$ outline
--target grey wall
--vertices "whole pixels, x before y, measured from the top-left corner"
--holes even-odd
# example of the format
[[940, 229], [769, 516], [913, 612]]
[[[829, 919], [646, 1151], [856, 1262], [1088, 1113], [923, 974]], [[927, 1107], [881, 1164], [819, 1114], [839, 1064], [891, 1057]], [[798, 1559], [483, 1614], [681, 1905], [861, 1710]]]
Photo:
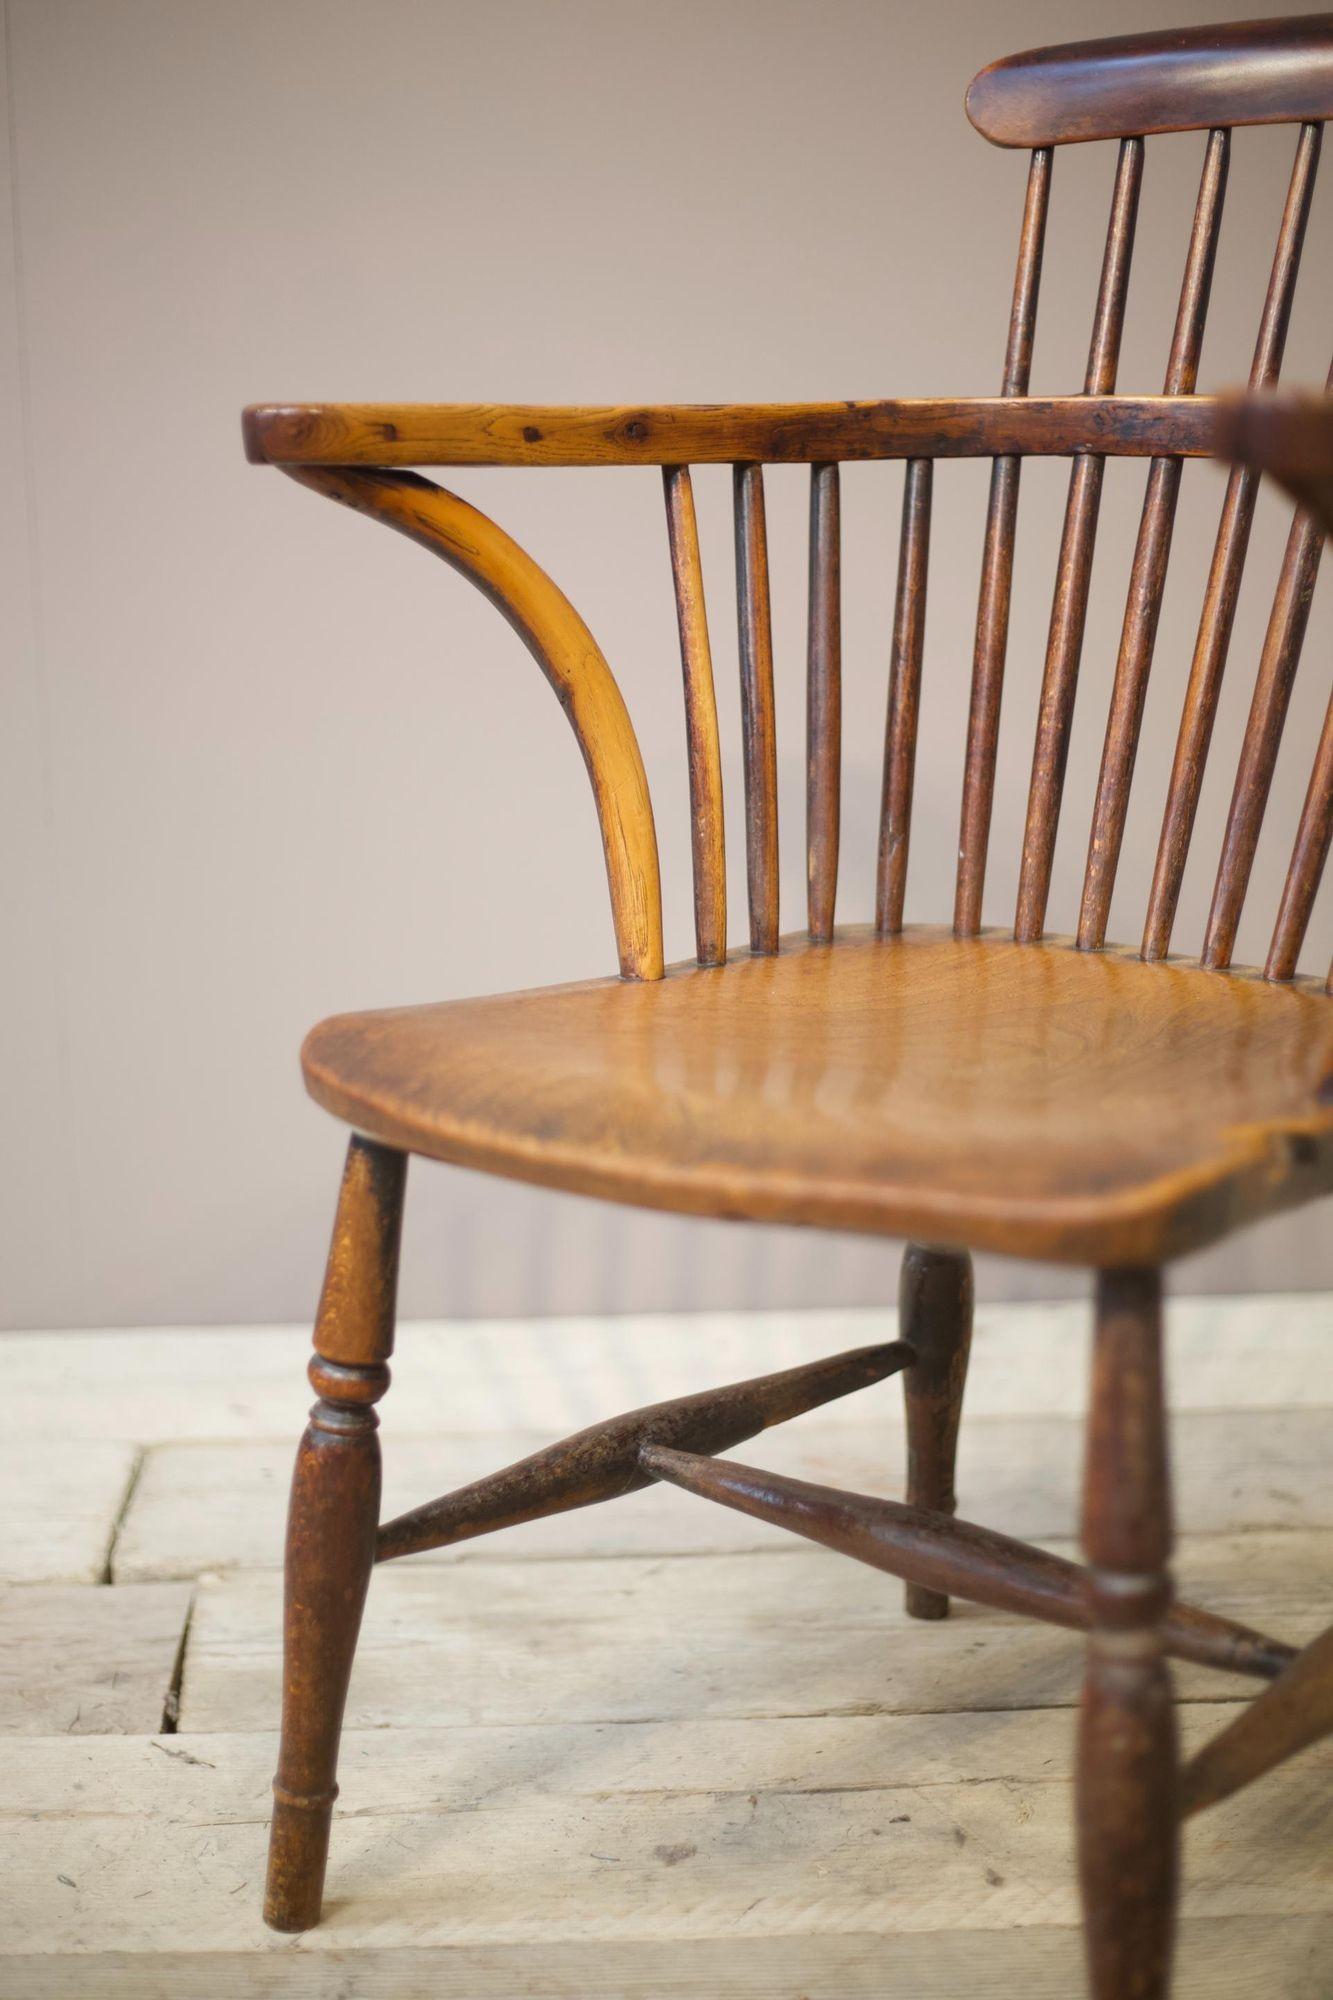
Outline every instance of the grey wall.
[[[1025, 164], [973, 135], [960, 106], [971, 70], [1014, 47], [1153, 24], [1145, 0], [1081, 9], [1029, 0], [827, 0], [503, 1], [485, 8], [439, 0], [6, 0], [6, 198], [0, 204], [0, 561], [5, 659], [0, 776], [0, 934], [4, 947], [3, 1322], [39, 1325], [301, 1317], [314, 1299], [342, 1139], [302, 1095], [295, 1057], [302, 1031], [326, 1011], [572, 978], [613, 968], [594, 822], [566, 725], [516, 640], [468, 588], [399, 541], [242, 462], [236, 414], [247, 399], [672, 400], [992, 392], [997, 386]], [[894, 1247], [656, 1219], [424, 1167], [416, 1170], [404, 1269], [406, 1311], [491, 1313], [875, 1300], [893, 1291]], [[454, 482], [534, 549], [586, 615], [622, 678], [654, 782], [673, 953], [691, 948], [679, 675], [656, 473], [467, 473]], [[986, 470], [940, 472], [910, 918], [947, 915]], [[846, 474], [847, 762], [842, 915], [868, 911], [900, 469]], [[988, 919], [1010, 915], [1064, 470], [1047, 464], [1027, 474]], [[1135, 936], [1222, 476], [1190, 467], [1115, 931]], [[1209, 385], [1244, 377], [1293, 144], [1289, 132], [1239, 135], [1205, 371]], [[1035, 388], [1079, 387], [1114, 159], [1098, 146], [1059, 156]], [[1052, 922], [1070, 926], [1143, 472], [1111, 466]], [[1197, 136], [1151, 143], [1122, 387], [1159, 388], [1202, 149]], [[804, 476], [771, 475], [788, 920], [799, 910]], [[1275, 508], [1260, 519], [1180, 937], [1195, 945], [1283, 524]], [[1329, 1232], [1310, 1216], [1267, 1227], [1187, 1269], [1182, 1284], [1284, 1287], [1333, 1283]], [[1318, 608], [1252, 901], [1271, 911], [1328, 682], [1328, 607]], [[698, 477], [725, 731], [737, 745], [727, 479]], [[1319, 194], [1288, 376], [1322, 380], [1333, 318], [1330, 199]], [[1077, 1277], [990, 1264], [993, 1294], [1070, 1290]], [[734, 912], [744, 911], [735, 759], [730, 765]], [[1260, 3], [1182, 5], [1182, 19], [1271, 11]]]

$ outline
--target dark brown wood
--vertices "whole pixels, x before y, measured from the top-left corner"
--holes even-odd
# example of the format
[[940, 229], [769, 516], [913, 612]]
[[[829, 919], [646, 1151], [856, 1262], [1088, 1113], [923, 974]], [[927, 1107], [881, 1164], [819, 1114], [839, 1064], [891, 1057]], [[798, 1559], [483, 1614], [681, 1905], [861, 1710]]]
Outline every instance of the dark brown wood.
[[1321, 733], [1265, 967], [1265, 977], [1277, 981], [1290, 980], [1295, 973], [1315, 899], [1333, 839], [1333, 699], [1331, 695]]
[[[1219, 451], [1255, 469], [1270, 472], [1321, 525], [1325, 534], [1333, 534], [1333, 395], [1316, 396], [1307, 392], [1237, 399], [1224, 405], [1219, 416]], [[1333, 836], [1333, 701], [1331, 697], [1316, 753], [1265, 968], [1266, 977], [1283, 982], [1294, 975]]]
[[933, 466], [927, 459], [908, 462], [905, 478], [893, 636], [891, 652], [876, 891], [876, 924], [881, 934], [896, 934], [902, 927], [910, 833], [924, 638]]
[[639, 1464], [640, 1447], [653, 1441], [708, 1453], [724, 1450], [775, 1425], [886, 1378], [911, 1364], [914, 1352], [905, 1342], [855, 1349], [827, 1359], [636, 1410], [597, 1424], [471, 1485], [410, 1511], [383, 1526], [378, 1537], [377, 1561], [451, 1545], [524, 1522], [602, 1502], [645, 1488], [653, 1479]]
[[[1078, 944], [1085, 949], [1101, 948], [1106, 936], [1173, 533], [1182, 467], [1179, 458], [1156, 458], [1150, 467], [1121, 635], [1113, 692], [1091, 827], [1078, 932]], [[1229, 167], [1230, 133], [1215, 129], [1209, 135], [1164, 388], [1167, 395], [1192, 394], [1195, 390]]]
[[751, 949], [764, 954], [777, 951], [779, 926], [779, 848], [773, 654], [763, 472], [758, 463], [736, 465], [733, 476], [743, 763], [746, 815], [747, 882]]
[[1214, 969], [1230, 965], [1305, 634], [1325, 536], [1321, 522], [1300, 511], [1292, 522], [1263, 648], [1233, 791], [1201, 958]]
[[278, 1931], [302, 1931], [319, 1922], [345, 1698], [374, 1554], [380, 1497], [380, 1459], [374, 1406], [389, 1386], [406, 1156], [354, 1136], [349, 1145], [308, 1373], [318, 1398], [297, 1454], [289, 1511], [286, 1553], [282, 1733], [274, 1796], [264, 1917]]
[[[737, 1463], [651, 1444], [641, 1449], [640, 1462], [651, 1475], [933, 1591], [1080, 1631], [1089, 1624], [1089, 1572], [1066, 1559], [969, 1522], [884, 1499], [829, 1488]], [[1193, 1607], [1176, 1605], [1165, 1613], [1161, 1637], [1167, 1650], [1194, 1663], [1271, 1681], [1297, 1657], [1295, 1648]]]
[[[1021, 943], [1035, 942], [1043, 934], [1082, 647], [1104, 468], [1100, 456], [1081, 455], [1072, 470], [1052, 608], [1022, 856], [1014, 936]], [[1085, 383], [1088, 396], [1108, 394], [1115, 388], [1143, 166], [1143, 140], [1130, 138], [1121, 143]]]
[[[906, 1500], [910, 1507], [950, 1516], [956, 1512], [955, 1469], [963, 1399], [970, 1352], [975, 1291], [971, 1258], [965, 1253], [911, 1245], [904, 1251], [899, 1288], [899, 1331], [916, 1358], [903, 1375], [907, 1450]], [[909, 1580], [904, 1596], [908, 1615], [934, 1621], [948, 1616], [949, 1596]]]
[[[975, 635], [955, 895], [954, 931], [960, 936], [974, 936], [980, 928], [993, 799], [1004, 671], [1006, 659], [1021, 461], [1016, 455], [997, 457], [992, 467]], [[1002, 385], [1003, 398], [1025, 398], [1028, 392], [1050, 191], [1052, 156], [1049, 148], [1035, 151], [1030, 162]]]
[[[1237, 467], [1229, 477], [1191, 665], [1143, 934], [1142, 955], [1151, 961], [1165, 957], [1169, 949], [1231, 637], [1257, 493], [1257, 474], [1249, 467]], [[1322, 127], [1308, 123], [1301, 128], [1251, 369], [1251, 388], [1274, 384], [1280, 370], [1320, 152]]]
[[1200, 1750], [1185, 1767], [1181, 1777], [1179, 1803], [1182, 1818], [1205, 1809], [1242, 1789], [1302, 1750], [1333, 1733], [1333, 1627], [1303, 1649], [1278, 1679]]
[[1079, 1858], [1092, 2000], [1163, 2000], [1169, 1989], [1178, 1866], [1176, 1729], [1164, 1636], [1173, 1601], [1168, 1566], [1172, 1539], [1161, 1343], [1161, 1278], [1153, 1269], [1099, 1273], [1083, 1513], [1090, 1633], [1079, 1729], [1077, 1788]]
[[887, 459], [991, 457], [1008, 454], [1058, 456], [1088, 449], [1106, 455], [1210, 455], [1216, 398], [1142, 396], [913, 399], [785, 405], [755, 404], [572, 408], [553, 406], [346, 404], [256, 406], [245, 414], [246, 445], [253, 461], [292, 466], [556, 466], [781, 463], [816, 464]]
[[967, 113], [974, 126], [994, 144], [1016, 147], [1082, 142], [1134, 134], [1333, 118], [1333, 15], [1325, 14], [1164, 30], [1036, 49], [992, 63], [974, 79], [967, 93]]
[[664, 467], [663, 475], [684, 684], [691, 821], [696, 953], [699, 965], [713, 966], [725, 963], [727, 946], [726, 874], [721, 752], [694, 496], [688, 466]]
[[826, 943], [832, 939], [839, 858], [841, 737], [841, 580], [839, 467], [834, 463], [811, 467], [807, 679], [807, 910], [809, 935], [815, 942]]

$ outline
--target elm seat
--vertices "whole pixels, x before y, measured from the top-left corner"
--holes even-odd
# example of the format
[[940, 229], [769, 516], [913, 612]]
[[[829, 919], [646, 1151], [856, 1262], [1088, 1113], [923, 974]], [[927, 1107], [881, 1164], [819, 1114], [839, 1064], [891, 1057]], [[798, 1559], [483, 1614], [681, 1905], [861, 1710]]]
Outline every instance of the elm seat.
[[335, 1017], [311, 1032], [302, 1055], [308, 1090], [324, 1107], [383, 1144], [529, 1180], [653, 1207], [829, 1226], [1104, 1265], [1169, 1258], [1218, 1237], [1241, 1216], [1281, 1209], [1333, 1185], [1333, 1011], [1321, 985], [1142, 963], [1131, 955], [911, 928], [893, 939], [849, 928], [829, 947], [790, 937], [777, 956], [738, 954], [725, 968], [673, 967], [660, 982], [597, 980], [542, 991]]

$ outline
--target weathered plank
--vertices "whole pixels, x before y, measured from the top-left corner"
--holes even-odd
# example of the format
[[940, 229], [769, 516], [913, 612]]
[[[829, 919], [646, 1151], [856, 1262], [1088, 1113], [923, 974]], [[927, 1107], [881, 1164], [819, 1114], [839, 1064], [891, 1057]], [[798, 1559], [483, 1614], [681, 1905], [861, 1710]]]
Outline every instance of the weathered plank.
[[[965, 1988], [989, 2000], [1022, 1989], [1067, 2000], [1079, 1954], [1069, 1817], [1070, 1718], [1043, 1714], [857, 1717], [350, 1734], [326, 1923], [295, 1946], [264, 1932], [254, 1917], [273, 1742], [271, 1735], [18, 1743], [0, 1773], [0, 1854], [13, 1910], [0, 1943], [0, 1994], [216, 1993], [554, 1995], [686, 1996], [708, 1991], [866, 1995], [903, 1989], [943, 1999]], [[1294, 1996], [1333, 1929], [1318, 1813], [1333, 1765], [1328, 1745], [1190, 1830], [1180, 1993], [1238, 1996], [1217, 1937], [1265, 1968], [1266, 1991]], [[1214, 1727], [1213, 1709], [1182, 1711], [1187, 1748]], [[187, 1985], [166, 1986], [187, 1956]]]
[[[1070, 2000], [1085, 1973], [1081, 1937], [1072, 1927], [1049, 1925], [1009, 1930], [871, 1935], [673, 1938], [667, 1952], [654, 1939], [440, 1947], [330, 1946], [268, 1954], [163, 1952], [18, 1956], [0, 1963], [0, 2000], [67, 2000], [74, 1989], [86, 2000], [305, 2000], [491, 2000], [698, 2000], [698, 1995], [727, 1993], [731, 2000], [774, 2000], [775, 1994], [809, 2000], [882, 2000], [885, 1994], [911, 1993], [917, 2000], [955, 2000], [963, 1992], [977, 2000]], [[1333, 1954], [1333, 1917], [1185, 1919], [1179, 1926], [1174, 2000], [1254, 2000], [1255, 1968], [1261, 1969], [1266, 2000], [1309, 2000]]]
[[[280, 1565], [291, 1443], [161, 1445], [150, 1452], [117, 1542], [115, 1576], [123, 1581]], [[1319, 1410], [1185, 1413], [1173, 1426], [1177, 1516], [1184, 1530], [1206, 1534], [1258, 1529], [1333, 1527], [1333, 1412]], [[587, 1510], [556, 1516], [421, 1558], [427, 1561], [542, 1559], [586, 1555], [673, 1555], [788, 1547], [782, 1531], [660, 1486]], [[1027, 1540], [1075, 1533], [1083, 1427], [1075, 1418], [974, 1418], [969, 1411], [960, 1453], [960, 1490], [967, 1516]], [[901, 1397], [893, 1383], [888, 1392], [868, 1391], [834, 1421], [814, 1412], [766, 1434], [748, 1455], [776, 1472], [902, 1499], [904, 1455]], [[457, 1434], [428, 1439], [385, 1435], [385, 1519], [436, 1493], [465, 1484], [550, 1441], [544, 1433]]]
[[181, 1583], [146, 1583], [112, 1589], [96, 1586], [25, 1585], [0, 1591], [0, 1733], [141, 1734], [160, 1728], [191, 1598], [191, 1586]]
[[0, 1584], [39, 1582], [93, 1584], [103, 1580], [114, 1530], [137, 1465], [137, 1451], [129, 1441], [88, 1440], [53, 1452], [48, 1441], [33, 1440], [20, 1429], [7, 1437], [0, 1458]]
[[[799, 1546], [761, 1555], [456, 1563], [444, 1575], [425, 1562], [392, 1564], [374, 1577], [349, 1696], [348, 1726], [401, 1728], [446, 1723], [511, 1723], [1029, 1708], [1075, 1702], [1083, 1656], [1078, 1636], [963, 1606], [942, 1626], [907, 1619], [897, 1587], [838, 1557]], [[277, 1703], [280, 1580], [275, 1572], [239, 1571], [200, 1584], [182, 1688], [181, 1727], [196, 1731], [246, 1731], [271, 1724]], [[1287, 1534], [1187, 1538], [1176, 1570], [1182, 1594], [1200, 1605], [1298, 1643], [1326, 1624], [1333, 1540], [1326, 1534]], [[1181, 1667], [1175, 1683], [1186, 1698], [1244, 1698], [1249, 1685], [1198, 1668]]]

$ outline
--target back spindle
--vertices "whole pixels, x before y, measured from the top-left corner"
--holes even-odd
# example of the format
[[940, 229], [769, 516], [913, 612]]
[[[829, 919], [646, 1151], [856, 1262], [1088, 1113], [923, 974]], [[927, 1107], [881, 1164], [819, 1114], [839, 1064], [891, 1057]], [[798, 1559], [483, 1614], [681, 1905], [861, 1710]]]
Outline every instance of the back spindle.
[[1230, 964], [1298, 666], [1325, 537], [1323, 524], [1302, 508], [1293, 519], [1265, 637], [1229, 811], [1202, 954], [1203, 963], [1216, 969]]
[[[963, 789], [953, 929], [960, 936], [976, 935], [981, 925], [984, 883], [993, 801], [1003, 678], [1006, 658], [1021, 459], [1006, 455], [993, 460], [979, 593]], [[1051, 178], [1052, 147], [1034, 149], [1030, 163], [1001, 394], [1019, 398], [1028, 392]]]
[[707, 966], [723, 964], [726, 957], [726, 882], [720, 741], [695, 507], [689, 467], [665, 466], [663, 478], [680, 641], [685, 700], [692, 845], [697, 963]]
[[931, 460], [910, 460], [906, 466], [889, 687], [876, 894], [876, 926], [881, 935], [897, 934], [902, 928], [913, 791], [925, 618], [933, 472]]
[[1265, 967], [1265, 975], [1269, 980], [1286, 981], [1294, 975], [1316, 895], [1333, 838], [1333, 701], [1330, 697]]
[[751, 949], [758, 954], [776, 953], [779, 933], [778, 823], [773, 654], [763, 474], [759, 463], [744, 463], [733, 467], [733, 483], [743, 763], [746, 816], [747, 878]]
[[812, 941], [829, 943], [833, 933], [839, 848], [841, 717], [840, 477], [838, 464], [819, 464], [812, 466], [809, 547], [809, 606], [807, 672], [807, 821], [808, 931]]
[[[1104, 470], [1104, 458], [1081, 453], [1072, 467], [1051, 617], [1028, 804], [1014, 934], [1017, 942], [1034, 942], [1043, 932], [1072, 722]], [[1085, 382], [1086, 395], [1109, 395], [1115, 388], [1142, 174], [1143, 140], [1129, 137], [1121, 143]]]
[[[1236, 467], [1229, 477], [1189, 676], [1150, 894], [1141, 953], [1148, 961], [1165, 957], [1169, 948], [1232, 630], [1257, 494], [1258, 476], [1251, 467]], [[1251, 387], [1271, 387], [1279, 375], [1319, 156], [1322, 125], [1302, 124], [1250, 374]]]
[[[1098, 949], [1105, 940], [1156, 637], [1179, 492], [1182, 464], [1181, 458], [1155, 458], [1150, 467], [1130, 581], [1089, 842], [1077, 941], [1082, 949]], [[1228, 174], [1231, 134], [1220, 127], [1209, 133], [1163, 394], [1192, 395], [1195, 390]]]

